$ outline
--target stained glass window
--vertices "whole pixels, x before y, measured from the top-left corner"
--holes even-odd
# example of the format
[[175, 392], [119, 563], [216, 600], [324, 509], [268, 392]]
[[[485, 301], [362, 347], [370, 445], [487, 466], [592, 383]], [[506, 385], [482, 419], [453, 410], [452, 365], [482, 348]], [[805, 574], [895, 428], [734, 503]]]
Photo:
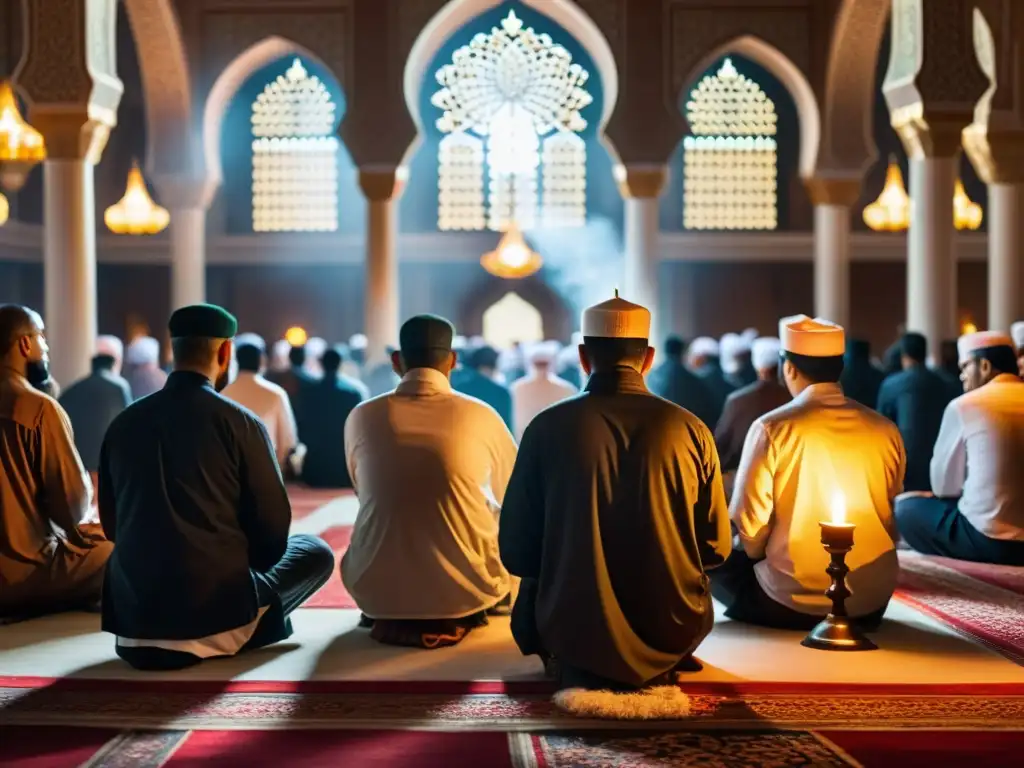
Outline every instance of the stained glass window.
[[261, 232], [337, 231], [338, 226], [338, 140], [335, 135], [336, 107], [324, 83], [317, 77], [309, 74], [299, 59], [295, 59], [286, 72], [267, 85], [252, 106], [253, 154], [253, 229]]
[[590, 76], [563, 46], [555, 44], [549, 35], [536, 33], [510, 11], [499, 27], [478, 35], [454, 53], [451, 63], [438, 70], [437, 79], [442, 88], [432, 97], [432, 104], [443, 111], [436, 125], [444, 135], [439, 147], [439, 228], [443, 230], [504, 230], [514, 223], [524, 230], [539, 224], [563, 227], [583, 226], [586, 216], [586, 144], [579, 135], [588, 125], [580, 112], [593, 101], [585, 86]]
[[684, 228], [694, 230], [775, 230], [778, 222], [777, 193], [777, 117], [774, 104], [756, 83], [738, 72], [728, 57], [716, 74], [705, 76], [691, 94], [686, 111], [692, 134], [684, 139]]

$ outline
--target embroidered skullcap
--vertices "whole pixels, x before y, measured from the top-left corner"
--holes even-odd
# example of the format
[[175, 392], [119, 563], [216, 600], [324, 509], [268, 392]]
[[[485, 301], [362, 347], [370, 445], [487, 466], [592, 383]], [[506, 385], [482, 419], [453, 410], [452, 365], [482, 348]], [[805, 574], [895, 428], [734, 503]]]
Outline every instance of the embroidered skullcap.
[[778, 365], [782, 348], [780, 339], [773, 337], [762, 337], [754, 340], [751, 349], [752, 363], [756, 370], [761, 370], [773, 367]]
[[1007, 347], [1013, 350], [1014, 346], [1013, 339], [1005, 333], [994, 331], [981, 331], [969, 334], [960, 337], [957, 344], [960, 364], [968, 363], [975, 352], [998, 347]]
[[126, 362], [131, 365], [138, 366], [154, 364], [158, 364], [159, 360], [160, 348], [159, 342], [154, 337], [141, 337], [132, 341], [129, 345], [126, 352]]
[[582, 333], [584, 337], [604, 338], [648, 339], [650, 334], [651, 314], [648, 309], [620, 298], [617, 290], [614, 297], [584, 310], [582, 317]]
[[1011, 335], [1015, 345], [1019, 349], [1024, 348], [1024, 320], [1013, 324], [1011, 328]]
[[124, 353], [124, 347], [122, 342], [118, 337], [111, 335], [100, 335], [97, 339], [95, 349], [95, 355], [106, 355], [114, 358], [117, 360], [122, 360]]
[[834, 323], [820, 318], [813, 319], [805, 315], [797, 315], [781, 319], [779, 325], [779, 336], [783, 349], [794, 354], [812, 357], [836, 357], [843, 356], [846, 349], [844, 328]]
[[178, 309], [171, 316], [168, 326], [172, 338], [199, 337], [217, 339], [230, 339], [236, 335], [238, 326], [236, 318], [226, 310], [221, 307], [210, 304], [196, 304]]

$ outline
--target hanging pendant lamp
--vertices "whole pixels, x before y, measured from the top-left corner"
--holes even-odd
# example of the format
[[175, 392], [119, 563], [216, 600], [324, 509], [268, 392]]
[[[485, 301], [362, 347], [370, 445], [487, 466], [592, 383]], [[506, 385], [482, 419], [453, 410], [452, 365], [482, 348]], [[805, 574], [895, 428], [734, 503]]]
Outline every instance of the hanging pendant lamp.
[[167, 210], [154, 203], [147, 190], [143, 176], [137, 164], [133, 163], [132, 169], [129, 173], [125, 195], [120, 200], [105, 211], [104, 220], [108, 228], [116, 234], [131, 235], [152, 235], [160, 232], [168, 226], [170, 216]]

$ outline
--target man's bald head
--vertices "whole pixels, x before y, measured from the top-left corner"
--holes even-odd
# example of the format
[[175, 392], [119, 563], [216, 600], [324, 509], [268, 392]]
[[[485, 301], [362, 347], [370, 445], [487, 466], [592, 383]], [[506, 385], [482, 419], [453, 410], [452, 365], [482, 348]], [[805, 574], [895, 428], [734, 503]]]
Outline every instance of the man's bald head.
[[49, 378], [49, 350], [44, 334], [44, 327], [42, 319], [38, 313], [24, 306], [10, 305], [0, 305], [0, 365], [23, 376], [36, 388], [41, 388]]
[[27, 307], [13, 304], [0, 305], [0, 357], [6, 357], [18, 344], [21, 339], [27, 336], [33, 336], [43, 331], [43, 322], [39, 314]]

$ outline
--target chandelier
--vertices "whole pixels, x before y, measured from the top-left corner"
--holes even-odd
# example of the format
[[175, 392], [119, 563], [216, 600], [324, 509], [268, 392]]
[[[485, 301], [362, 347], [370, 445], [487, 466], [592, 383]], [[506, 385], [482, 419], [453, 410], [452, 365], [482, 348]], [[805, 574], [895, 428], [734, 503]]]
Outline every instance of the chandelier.
[[145, 182], [137, 164], [133, 164], [128, 176], [125, 195], [120, 200], [105, 211], [104, 220], [108, 228], [116, 234], [139, 235], [150, 235], [158, 233], [167, 227], [170, 218], [167, 210], [155, 204], [148, 193]]
[[543, 263], [541, 256], [530, 249], [516, 224], [512, 223], [503, 236], [498, 246], [495, 250], [485, 254], [481, 259], [481, 264], [486, 271], [497, 277], [505, 279], [519, 279], [528, 277], [534, 274], [542, 267]]
[[22, 187], [31, 168], [46, 157], [45, 144], [42, 135], [28, 124], [21, 116], [13, 90], [9, 82], [3, 80], [0, 84], [0, 183], [10, 191], [17, 191]]
[[0, 192], [0, 226], [3, 226], [7, 222], [9, 215], [9, 205], [6, 197]]
[[983, 212], [981, 206], [971, 200], [968, 196], [962, 181], [958, 179], [956, 183], [953, 202], [954, 216], [954, 223], [957, 230], [977, 230], [981, 225], [983, 218]]
[[875, 231], [887, 231], [894, 232], [903, 231], [908, 228], [910, 219], [910, 201], [905, 188], [902, 174], [895, 158], [890, 157], [885, 184], [877, 200], [866, 207], [863, 212], [863, 218], [868, 227]]

